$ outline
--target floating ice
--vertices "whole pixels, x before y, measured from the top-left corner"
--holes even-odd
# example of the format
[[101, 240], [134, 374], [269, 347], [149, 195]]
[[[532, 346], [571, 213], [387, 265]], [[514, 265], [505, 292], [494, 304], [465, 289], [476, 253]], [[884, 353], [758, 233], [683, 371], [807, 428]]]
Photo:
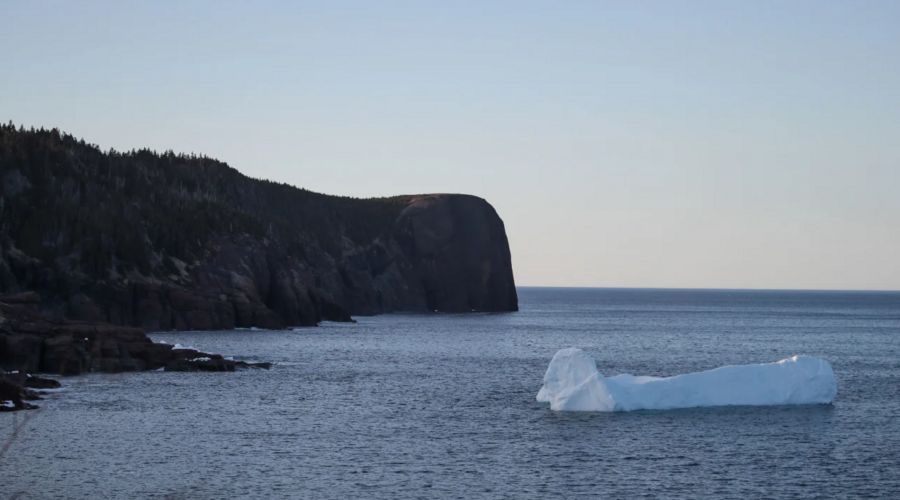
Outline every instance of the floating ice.
[[836, 382], [831, 366], [827, 361], [808, 356], [796, 356], [773, 363], [750, 365], [726, 366], [706, 371], [663, 378], [625, 374], [607, 378], [598, 372], [594, 359], [580, 349], [570, 348], [558, 351], [552, 360], [544, 377], [544, 383], [537, 396], [539, 402], [549, 402], [553, 411], [603, 411], [662, 410], [680, 408], [738, 405], [758, 406], [769, 405], [827, 404], [833, 402], [837, 392]]

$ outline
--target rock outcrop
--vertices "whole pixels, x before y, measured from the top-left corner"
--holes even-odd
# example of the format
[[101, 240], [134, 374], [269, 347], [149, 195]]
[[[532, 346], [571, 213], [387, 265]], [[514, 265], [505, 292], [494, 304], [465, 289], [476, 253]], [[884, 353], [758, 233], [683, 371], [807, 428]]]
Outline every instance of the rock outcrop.
[[33, 404], [25, 402], [41, 399], [40, 389], [52, 389], [61, 386], [57, 380], [34, 376], [35, 372], [66, 376], [94, 372], [117, 373], [161, 369], [168, 371], [234, 371], [239, 367], [270, 369], [271, 363], [249, 363], [191, 349], [179, 348], [172, 345], [152, 342], [141, 328], [49, 318], [26, 307], [0, 303], [0, 411], [12, 411], [36, 408]]
[[25, 401], [38, 401], [45, 393], [39, 389], [55, 389], [61, 386], [60, 382], [54, 379], [40, 377], [20, 372], [5, 372], [0, 368], [0, 412], [34, 409], [38, 406]]
[[[351, 321], [351, 315], [368, 315], [400, 311], [517, 311], [517, 298], [507, 238], [502, 220], [487, 201], [473, 196], [447, 194], [368, 199], [334, 197], [246, 177], [225, 164], [203, 157], [136, 151], [129, 153], [106, 152], [58, 131], [28, 131], [0, 125], [0, 292], [19, 305], [56, 317], [157, 330], [211, 330], [241, 327], [278, 328], [315, 325], [322, 320]], [[47, 350], [73, 354], [65, 360], [73, 371], [90, 350], [76, 341], [61, 341]]]
[[412, 263], [417, 282], [422, 287], [426, 309], [453, 312], [486, 311], [497, 312], [518, 310], [517, 294], [513, 277], [509, 247], [503, 223], [493, 208], [484, 200], [473, 196], [453, 195], [415, 196], [401, 213], [394, 234], [403, 251], [403, 255]]
[[141, 328], [52, 318], [21, 307], [0, 303], [0, 370], [22, 374], [45, 373], [67, 376], [93, 372], [113, 373], [161, 369], [176, 371], [234, 371], [237, 366], [269, 368], [267, 363], [255, 364], [227, 359], [218, 354], [210, 354], [191, 349], [181, 349], [169, 344], [154, 343]]

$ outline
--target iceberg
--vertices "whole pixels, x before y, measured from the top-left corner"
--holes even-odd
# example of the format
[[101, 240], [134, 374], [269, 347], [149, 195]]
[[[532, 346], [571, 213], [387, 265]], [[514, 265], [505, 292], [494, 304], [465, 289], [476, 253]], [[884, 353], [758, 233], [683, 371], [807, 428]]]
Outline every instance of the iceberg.
[[711, 370], [668, 377], [636, 376], [627, 374], [605, 377], [598, 371], [595, 360], [580, 348], [560, 349], [552, 359], [543, 379], [543, 385], [537, 396], [537, 401], [550, 403], [550, 408], [555, 411], [594, 411], [603, 412], [645, 410], [664, 410], [682, 408], [742, 405], [750, 406], [824, 404], [832, 403], [837, 393], [837, 385], [831, 365], [825, 360], [803, 355], [765, 364], [725, 366]]

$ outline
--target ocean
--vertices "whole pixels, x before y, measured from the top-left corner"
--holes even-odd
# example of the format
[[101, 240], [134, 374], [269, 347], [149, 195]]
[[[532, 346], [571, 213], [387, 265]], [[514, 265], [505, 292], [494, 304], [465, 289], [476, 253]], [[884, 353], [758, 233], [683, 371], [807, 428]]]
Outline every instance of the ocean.
[[[0, 414], [0, 444], [9, 439], [14, 425], [30, 418], [0, 460], [0, 498], [37, 499], [371, 498], [376, 499], [435, 498], [900, 498], [900, 292], [847, 292], [519, 288], [521, 312], [497, 314], [399, 314], [358, 318], [358, 324], [327, 323], [320, 327], [285, 331], [160, 332], [151, 337], [245, 360], [276, 362], [272, 370], [246, 370], [233, 373], [165, 373], [94, 374], [63, 379], [65, 388], [41, 403], [41, 410]], [[559, 413], [534, 400], [550, 360], [558, 349], [575, 346], [595, 357], [600, 373], [669, 376], [733, 364], [766, 363], [803, 353], [829, 360], [837, 377], [838, 395], [833, 405], [765, 407], [728, 407], [618, 413]]]

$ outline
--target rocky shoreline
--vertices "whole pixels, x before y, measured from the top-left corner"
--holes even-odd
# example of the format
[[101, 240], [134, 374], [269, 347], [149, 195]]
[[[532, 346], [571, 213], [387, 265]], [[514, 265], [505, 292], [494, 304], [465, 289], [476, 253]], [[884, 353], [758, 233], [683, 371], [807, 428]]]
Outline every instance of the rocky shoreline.
[[23, 374], [16, 371], [7, 373], [0, 371], [0, 412], [34, 409], [39, 407], [27, 401], [38, 401], [48, 394], [40, 389], [53, 389], [61, 387], [60, 382], [54, 379], [40, 377], [29, 374]]
[[15, 305], [0, 301], [0, 411], [11, 411], [36, 408], [30, 401], [39, 400], [44, 394], [39, 390], [59, 388], [60, 382], [54, 379], [39, 377], [37, 373], [70, 376], [93, 372], [113, 373], [157, 370], [186, 372], [193, 371], [234, 371], [239, 368], [271, 368], [271, 363], [250, 363], [192, 349], [152, 341], [141, 328], [114, 325], [103, 323], [76, 321], [53, 318], [39, 313], [28, 305], [33, 301]]

